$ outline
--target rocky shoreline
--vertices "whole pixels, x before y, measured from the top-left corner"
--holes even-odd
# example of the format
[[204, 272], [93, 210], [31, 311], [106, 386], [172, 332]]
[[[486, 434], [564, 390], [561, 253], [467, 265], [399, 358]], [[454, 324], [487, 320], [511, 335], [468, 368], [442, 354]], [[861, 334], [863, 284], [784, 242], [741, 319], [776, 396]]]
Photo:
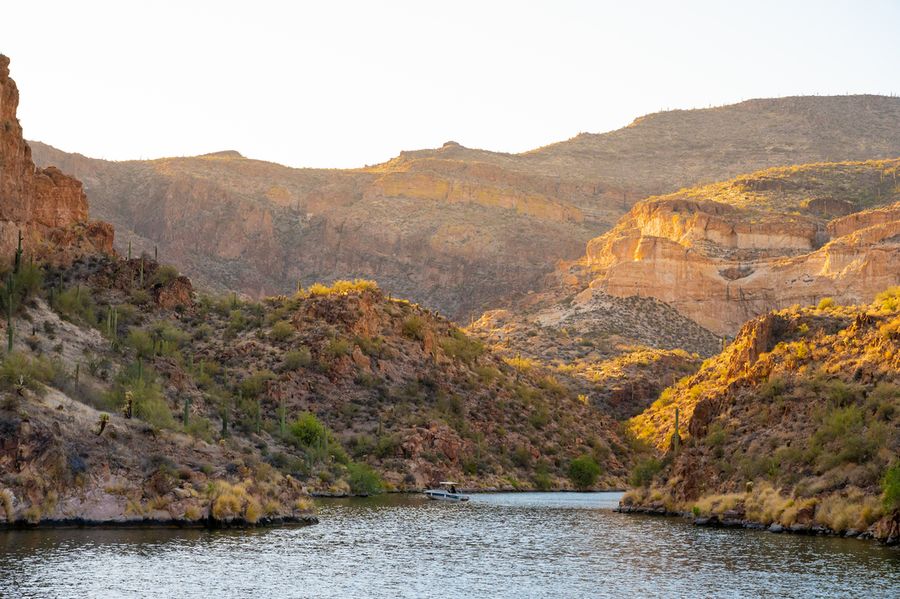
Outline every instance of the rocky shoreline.
[[855, 530], [835, 531], [825, 526], [809, 524], [794, 524], [788, 527], [777, 523], [767, 524], [742, 518], [740, 513], [736, 512], [731, 513], [727, 512], [720, 517], [716, 515], [695, 517], [692, 513], [669, 510], [661, 506], [648, 507], [642, 506], [625, 506], [621, 505], [612, 510], [618, 513], [680, 518], [691, 520], [694, 525], [719, 528], [742, 528], [750, 530], [761, 530], [777, 534], [790, 534], [852, 538], [863, 540], [875, 540], [887, 546], [900, 545], [900, 524], [897, 517], [880, 521], [864, 531]]
[[226, 520], [219, 520], [210, 517], [197, 520], [175, 519], [157, 519], [149, 518], [126, 520], [95, 520], [80, 518], [42, 520], [35, 523], [26, 521], [0, 522], [0, 531], [44, 529], [75, 529], [92, 528], [115, 529], [151, 529], [155, 528], [172, 529], [204, 529], [208, 530], [227, 529], [258, 528], [281, 526], [306, 526], [319, 524], [317, 516], [306, 514], [297, 516], [264, 517], [254, 522], [241, 518]]

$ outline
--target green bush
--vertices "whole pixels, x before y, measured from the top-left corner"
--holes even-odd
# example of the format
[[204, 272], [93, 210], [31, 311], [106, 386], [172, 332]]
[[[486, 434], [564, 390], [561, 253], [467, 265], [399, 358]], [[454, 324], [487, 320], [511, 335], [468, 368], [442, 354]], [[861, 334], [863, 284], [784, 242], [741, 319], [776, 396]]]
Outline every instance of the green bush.
[[142, 329], [132, 328], [129, 332], [125, 342], [127, 346], [131, 347], [136, 353], [138, 357], [146, 359], [154, 356], [154, 341], [148, 332]]
[[336, 358], [350, 354], [352, 350], [352, 345], [348, 340], [340, 338], [332, 338], [327, 344], [325, 348], [325, 353], [331, 357]]
[[95, 304], [87, 289], [76, 287], [54, 294], [51, 304], [54, 310], [64, 319], [73, 322], [95, 326], [97, 322], [95, 314]]
[[589, 489], [595, 484], [601, 472], [601, 468], [597, 463], [592, 456], [585, 454], [575, 459], [570, 463], [568, 471], [569, 477], [576, 488], [581, 489]]
[[831, 309], [836, 305], [834, 299], [830, 297], [825, 297], [820, 300], [817, 306], [817, 309], [822, 310]]
[[279, 342], [287, 341], [289, 339], [295, 334], [295, 328], [289, 321], [283, 320], [279, 320], [273, 324], [269, 334], [272, 339]]
[[30, 358], [26, 355], [17, 352], [13, 352], [5, 356], [0, 364], [0, 388], [8, 390], [21, 386], [37, 391], [43, 389], [43, 385], [54, 378], [54, 366], [44, 358]]
[[545, 464], [541, 464], [536, 468], [532, 478], [536, 489], [543, 491], [549, 491], [553, 485], [552, 479]]
[[887, 469], [882, 479], [883, 500], [885, 508], [888, 510], [900, 509], [900, 461], [896, 461], [892, 466]]
[[295, 350], [290, 351], [284, 354], [283, 365], [283, 369], [290, 371], [296, 370], [302, 367], [308, 367], [312, 359], [310, 349], [304, 346], [301, 346]]
[[881, 309], [889, 311], [896, 311], [900, 310], [900, 286], [894, 286], [876, 295], [875, 302]]
[[179, 277], [179, 271], [175, 266], [169, 265], [160, 265], [154, 275], [152, 282], [163, 285], [167, 285]]
[[259, 370], [241, 381], [240, 390], [245, 398], [254, 398], [260, 395], [266, 388], [268, 382], [276, 378], [275, 374], [268, 370]]
[[630, 484], [634, 487], [645, 487], [649, 486], [656, 474], [660, 472], [662, 468], [661, 462], [654, 458], [648, 458], [637, 463], [631, 473], [629, 480]]
[[402, 327], [402, 333], [407, 337], [420, 341], [424, 339], [426, 324], [423, 318], [417, 315], [412, 315], [403, 320]]
[[484, 352], [484, 345], [479, 341], [469, 338], [463, 333], [457, 329], [452, 331], [450, 336], [441, 338], [439, 344], [446, 354], [467, 363], [471, 363], [476, 359]]
[[297, 419], [290, 424], [289, 431], [292, 437], [303, 446], [308, 447], [322, 446], [328, 442], [328, 430], [315, 415], [309, 412], [303, 412]]
[[[40, 268], [33, 264], [22, 264], [18, 273], [12, 274], [13, 293], [12, 298], [12, 309], [15, 314], [21, 307], [25, 302], [39, 294], [43, 285], [43, 274]], [[0, 308], [5, 315], [9, 307], [9, 294], [7, 289], [10, 273], [6, 272], [0, 275]]]
[[143, 420], [158, 428], [165, 428], [174, 429], [176, 424], [162, 391], [161, 387], [156, 380], [154, 373], [150, 369], [133, 364], [120, 372], [113, 388], [106, 393], [105, 404], [121, 409], [126, 404], [126, 393], [131, 393], [132, 399], [132, 411], [133, 417]]
[[350, 463], [348, 466], [348, 483], [352, 493], [360, 495], [369, 495], [381, 493], [383, 490], [383, 483], [380, 476], [372, 468], [365, 464], [361, 463]]

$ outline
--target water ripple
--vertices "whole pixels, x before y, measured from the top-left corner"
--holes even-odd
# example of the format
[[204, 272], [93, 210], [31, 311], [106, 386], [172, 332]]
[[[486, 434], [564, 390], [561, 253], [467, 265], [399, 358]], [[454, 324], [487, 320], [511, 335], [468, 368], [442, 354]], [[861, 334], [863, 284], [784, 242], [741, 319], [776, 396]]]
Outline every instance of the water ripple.
[[451, 597], [730, 597], [767, 596], [809, 598], [838, 596], [897, 597], [900, 586], [900, 551], [855, 540], [778, 535], [752, 531], [697, 528], [679, 520], [620, 515], [609, 510], [618, 500], [618, 494], [526, 494], [480, 494], [467, 504], [449, 504], [402, 496], [320, 502], [321, 524], [311, 527], [245, 531], [89, 530], [11, 532], [0, 534], [0, 597], [257, 597], [278, 598], [374, 596], [413, 597], [440, 594]]

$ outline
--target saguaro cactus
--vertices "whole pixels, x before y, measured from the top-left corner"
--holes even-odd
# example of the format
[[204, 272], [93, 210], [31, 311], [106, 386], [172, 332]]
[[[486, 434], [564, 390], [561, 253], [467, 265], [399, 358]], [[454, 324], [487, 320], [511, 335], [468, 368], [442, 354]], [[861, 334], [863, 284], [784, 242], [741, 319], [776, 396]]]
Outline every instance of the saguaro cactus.
[[22, 253], [23, 255], [22, 242], [23, 239], [21, 229], [18, 232], [18, 244], [17, 249], [15, 253], [14, 268], [14, 273], [17, 274], [20, 272]]
[[677, 455], [679, 448], [680, 444], [679, 421], [679, 409], [676, 405], [675, 412], [675, 428], [672, 439], [673, 446], [675, 454]]
[[191, 403], [191, 398], [186, 396], [183, 409], [183, 427], [187, 428], [189, 424], [189, 419]]
[[7, 278], [7, 350], [10, 354], [13, 350], [13, 342], [14, 334], [12, 317], [13, 313], [14, 289], [14, 284], [12, 274], [9, 274]]

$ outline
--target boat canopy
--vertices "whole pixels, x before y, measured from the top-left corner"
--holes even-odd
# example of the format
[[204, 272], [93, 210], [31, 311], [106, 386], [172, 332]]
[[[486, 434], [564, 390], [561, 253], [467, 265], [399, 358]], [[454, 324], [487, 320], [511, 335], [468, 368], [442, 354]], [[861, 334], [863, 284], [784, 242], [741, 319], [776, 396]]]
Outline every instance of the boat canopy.
[[443, 481], [438, 484], [442, 485], [454, 485], [457, 483], [450, 481]]

